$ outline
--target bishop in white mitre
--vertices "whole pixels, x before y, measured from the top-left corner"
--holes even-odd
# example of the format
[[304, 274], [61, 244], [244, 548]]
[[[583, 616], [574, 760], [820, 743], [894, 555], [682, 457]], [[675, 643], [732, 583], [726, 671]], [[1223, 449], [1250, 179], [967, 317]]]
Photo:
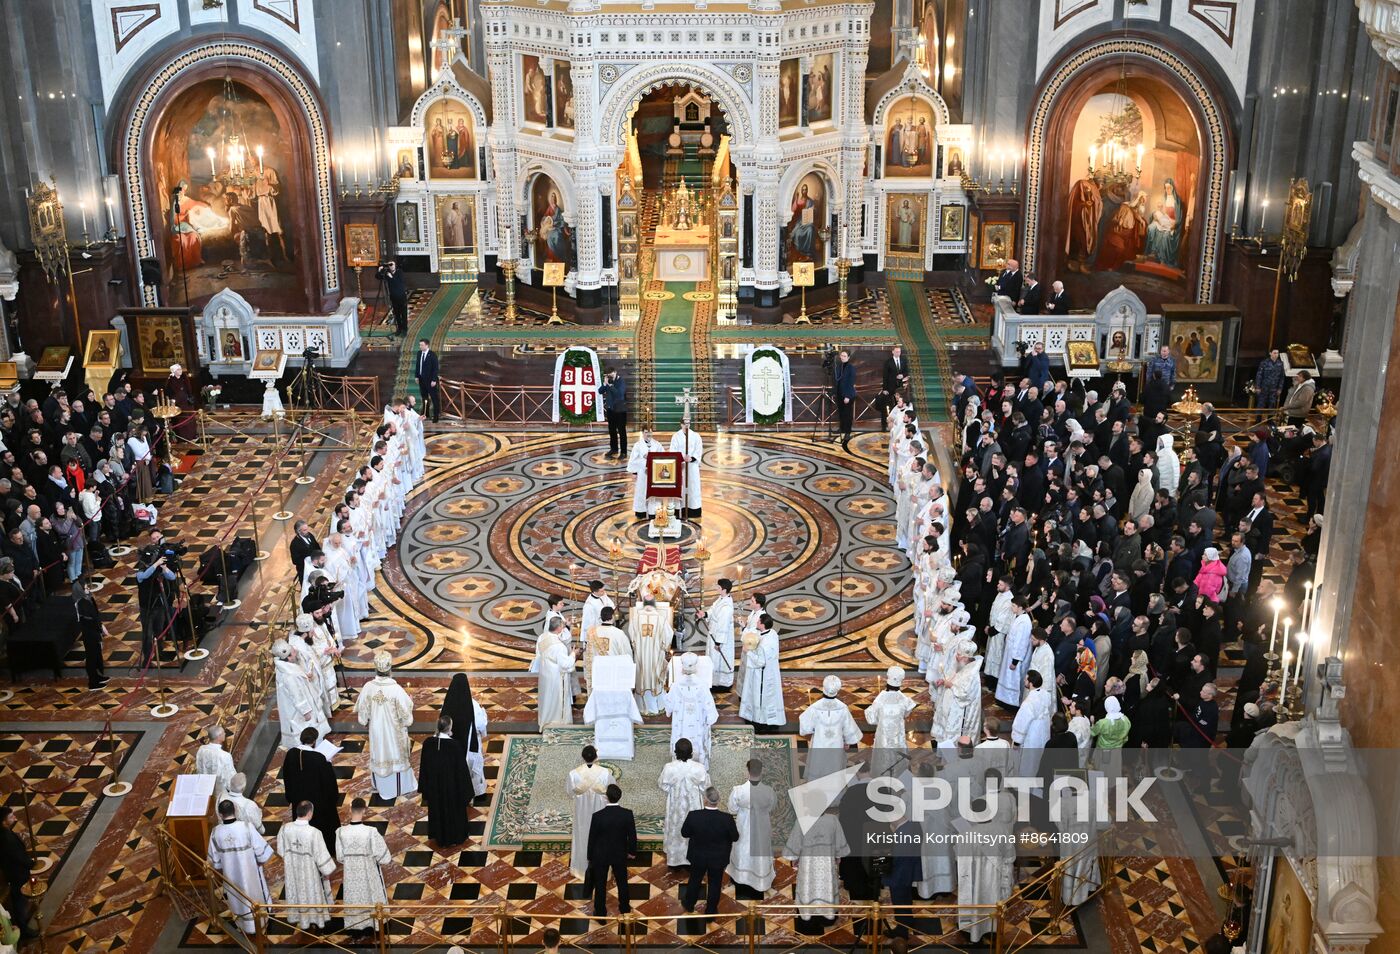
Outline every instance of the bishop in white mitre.
[[862, 734], [847, 706], [838, 697], [843, 682], [836, 675], [827, 675], [822, 684], [823, 698], [809, 706], [800, 716], [798, 734], [809, 738], [806, 778], [810, 780], [841, 771], [847, 767], [847, 748], [859, 744]]
[[580, 878], [585, 877], [588, 865], [587, 848], [592, 816], [606, 805], [606, 788], [615, 782], [612, 771], [605, 766], [597, 764], [598, 753], [594, 745], [586, 745], [582, 751], [583, 763], [569, 772], [566, 783], [566, 792], [573, 800], [573, 822], [570, 864], [571, 871]]
[[712, 735], [711, 728], [718, 719], [717, 709], [709, 687], [703, 684], [697, 674], [699, 659], [694, 653], [686, 653], [680, 658], [681, 676], [674, 683], [666, 696], [666, 713], [671, 719], [671, 742], [673, 749], [681, 739], [687, 739], [692, 743], [694, 759], [704, 767], [709, 768]]
[[900, 667], [889, 667], [886, 676], [886, 688], [880, 692], [864, 714], [865, 721], [874, 728], [870, 769], [872, 776], [883, 775], [893, 770], [901, 772], [908, 769], [907, 758], [908, 749], [906, 719], [916, 706], [914, 700], [901, 690], [907, 673]]
[[229, 782], [234, 775], [236, 770], [231, 754], [224, 749], [226, 734], [222, 726], [212, 726], [207, 733], [207, 742], [196, 752], [195, 773], [203, 775], [213, 775], [215, 780], [213, 803], [216, 807], [223, 798]]
[[537, 714], [538, 727], [541, 731], [548, 725], [572, 724], [572, 681], [575, 669], [576, 656], [562, 641], [563, 621], [562, 616], [550, 619], [548, 628], [537, 645], [537, 669], [538, 673]]
[[295, 821], [281, 826], [277, 838], [277, 853], [283, 858], [284, 878], [284, 900], [290, 905], [299, 905], [287, 914], [287, 920], [294, 926], [302, 929], [324, 927], [331, 917], [330, 908], [334, 901], [334, 893], [328, 879], [335, 869], [335, 862], [328, 850], [322, 832], [310, 824], [313, 811], [311, 802], [303, 801], [294, 806]]
[[234, 808], [227, 800], [218, 806], [221, 822], [210, 834], [208, 856], [211, 867], [220, 873], [228, 884], [224, 894], [229, 910], [246, 936], [255, 934], [256, 928], [249, 901], [268, 905], [272, 901], [261, 866], [273, 857], [273, 849], [252, 825], [237, 818]]
[[352, 800], [349, 823], [336, 830], [336, 859], [343, 867], [342, 888], [345, 911], [345, 930], [350, 932], [371, 930], [374, 926], [373, 909], [376, 904], [387, 904], [388, 900], [382, 867], [391, 863], [392, 859], [382, 834], [374, 827], [363, 823], [367, 804], [362, 798]]
[[712, 665], [712, 684], [721, 687], [733, 687], [735, 676], [735, 649], [734, 606], [731, 594], [733, 582], [726, 578], [717, 580], [720, 593], [708, 609], [701, 612], [698, 618], [705, 622], [707, 631], [707, 653]]
[[413, 721], [413, 704], [407, 693], [391, 676], [391, 656], [381, 649], [374, 657], [376, 676], [362, 687], [356, 705], [358, 724], [368, 727], [369, 762], [376, 790], [382, 799], [392, 802], [399, 796], [417, 791], [417, 780], [410, 763], [411, 747], [408, 730]]
[[680, 428], [672, 437], [669, 444], [669, 451], [682, 454], [686, 468], [684, 482], [684, 502], [687, 519], [701, 519], [701, 486], [700, 463], [703, 452], [703, 446], [700, 436], [690, 428], [688, 420], [683, 420]]
[[662, 444], [654, 439], [651, 428], [643, 427], [640, 438], [632, 445], [626, 470], [635, 476], [633, 491], [633, 508], [635, 517], [639, 520], [644, 520], [655, 515], [658, 505], [655, 499], [647, 496], [647, 459], [649, 454], [661, 452], [665, 449]]
[[959, 738], [977, 738], [981, 729], [982, 715], [981, 658], [977, 653], [976, 642], [962, 639], [957, 645], [954, 670], [929, 687], [935, 703], [934, 717], [930, 732], [938, 748], [955, 749]]
[[248, 822], [260, 834], [265, 834], [265, 829], [262, 810], [258, 804], [244, 795], [248, 778], [243, 772], [237, 772], [229, 780], [227, 789], [223, 799], [233, 804], [236, 816], [239, 820]]
[[782, 689], [782, 675], [779, 662], [779, 641], [770, 616], [765, 613], [760, 615], [757, 628], [744, 633], [743, 681], [741, 693], [740, 717], [754, 724], [781, 727], [787, 722]]
[[278, 639], [272, 644], [281, 747], [292, 748], [300, 744], [300, 736], [305, 727], [317, 728], [319, 738], [323, 738], [331, 732], [323, 708], [323, 697], [318, 679], [313, 684], [304, 668], [299, 664], [297, 652], [286, 639]]
[[641, 605], [634, 609], [629, 622], [628, 633], [636, 666], [636, 690], [642, 715], [654, 715], [661, 712], [665, 701], [665, 674], [674, 633], [669, 613], [660, 608], [652, 597], [645, 596]]
[[772, 815], [777, 801], [773, 788], [762, 781], [763, 762], [751, 758], [747, 764], [748, 780], [731, 791], [728, 802], [728, 809], [734, 816], [739, 837], [732, 847], [730, 863], [726, 870], [732, 881], [760, 892], [765, 892], [771, 888], [775, 874], [772, 846]]
[[702, 808], [704, 791], [711, 785], [709, 772], [705, 767], [692, 759], [693, 749], [690, 740], [680, 739], [674, 747], [676, 758], [664, 767], [659, 779], [659, 787], [666, 796], [666, 807], [663, 822], [663, 843], [668, 867], [679, 867], [689, 864], [688, 839], [681, 835], [682, 827], [689, 812]]

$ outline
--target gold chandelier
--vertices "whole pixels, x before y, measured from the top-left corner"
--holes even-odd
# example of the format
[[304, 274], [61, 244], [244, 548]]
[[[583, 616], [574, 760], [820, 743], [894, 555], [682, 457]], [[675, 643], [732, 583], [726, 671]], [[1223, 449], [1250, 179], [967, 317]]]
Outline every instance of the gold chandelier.
[[[1101, 190], [1110, 186], [1122, 186], [1141, 176], [1145, 147], [1140, 138], [1141, 120], [1133, 121], [1132, 114], [1139, 112], [1126, 91], [1126, 64], [1124, 64], [1114, 91], [1115, 106], [1107, 121], [1107, 126], [1113, 133], [1112, 138], [1089, 145], [1088, 176]], [[1126, 135], [1136, 131], [1136, 136]], [[1135, 143], [1129, 140], [1137, 138]]]

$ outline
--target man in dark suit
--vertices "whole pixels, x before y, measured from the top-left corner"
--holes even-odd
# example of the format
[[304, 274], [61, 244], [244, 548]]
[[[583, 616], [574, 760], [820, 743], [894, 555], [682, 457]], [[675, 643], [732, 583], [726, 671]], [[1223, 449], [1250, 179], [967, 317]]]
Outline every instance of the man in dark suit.
[[694, 912], [702, 881], [708, 878], [705, 913], [712, 916], [718, 913], [719, 903], [725, 868], [729, 862], [733, 844], [739, 840], [739, 834], [733, 816], [719, 809], [719, 791], [711, 785], [704, 793], [704, 808], [690, 811], [682, 824], [681, 835], [688, 839], [688, 859], [690, 866], [690, 876], [681, 898], [684, 909], [689, 913]]
[[852, 432], [856, 398], [854, 366], [850, 362], [850, 356], [847, 350], [841, 349], [833, 373], [834, 379], [833, 383], [834, 397], [837, 405], [843, 447], [848, 453]]
[[399, 269], [396, 261], [391, 260], [378, 268], [378, 275], [388, 293], [395, 325], [395, 335], [406, 335], [408, 328], [407, 310], [408, 298], [404, 275]]
[[1008, 259], [1003, 270], [998, 277], [995, 287], [995, 293], [1010, 298], [1013, 303], [1021, 299], [1023, 280], [1018, 261]]
[[1024, 284], [1021, 295], [1017, 304], [1017, 309], [1020, 314], [1027, 315], [1037, 315], [1041, 313], [1044, 301], [1044, 289], [1033, 276], [1028, 276]]
[[586, 883], [592, 886], [595, 918], [606, 917], [606, 890], [608, 871], [612, 872], [618, 888], [619, 913], [630, 912], [627, 861], [635, 859], [637, 846], [636, 828], [633, 812], [620, 806], [622, 791], [618, 785], [610, 784], [605, 791], [608, 805], [593, 814], [587, 845], [588, 866]]
[[908, 399], [909, 369], [908, 359], [904, 356], [900, 345], [896, 345], [891, 349], [891, 354], [884, 364], [881, 390], [877, 403], [882, 420], [888, 416], [889, 410], [893, 407], [896, 393], [903, 391]]
[[[893, 829], [896, 837], [892, 856], [888, 858], [888, 864], [881, 882], [889, 888], [891, 904], [897, 906], [911, 906], [914, 902], [914, 883], [923, 880], [922, 859], [919, 849], [924, 840], [921, 825], [907, 818]], [[913, 922], [913, 912], [907, 911], [896, 912], [894, 937], [907, 939]]]
[[599, 390], [603, 404], [605, 416], [608, 426], [610, 449], [607, 458], [624, 458], [628, 457], [627, 412], [627, 398], [625, 381], [616, 369], [609, 369]]
[[1313, 449], [1308, 465], [1306, 481], [1307, 499], [1307, 515], [1309, 519], [1314, 515], [1323, 511], [1325, 496], [1330, 475], [1330, 465], [1332, 457], [1332, 447], [1325, 436], [1319, 433], [1313, 435]]
[[414, 372], [420, 392], [424, 398], [424, 415], [430, 417], [435, 424], [440, 419], [439, 380], [439, 365], [438, 356], [430, 349], [428, 339], [422, 337], [419, 341], [419, 351], [414, 360]]
[[1005, 571], [1010, 573], [1023, 568], [1030, 553], [1030, 527], [1027, 521], [1027, 512], [1018, 506], [1010, 511], [1009, 521], [1001, 537], [1000, 555]]
[[296, 570], [296, 579], [299, 586], [304, 577], [304, 568], [306, 560], [313, 554], [322, 550], [320, 543], [311, 532], [306, 520], [297, 520], [295, 526], [295, 535], [290, 543], [290, 556]]
[[1044, 309], [1046, 313], [1057, 315], [1065, 315], [1070, 311], [1071, 302], [1062, 282], [1054, 281], [1051, 287], [1052, 294], [1046, 301]]

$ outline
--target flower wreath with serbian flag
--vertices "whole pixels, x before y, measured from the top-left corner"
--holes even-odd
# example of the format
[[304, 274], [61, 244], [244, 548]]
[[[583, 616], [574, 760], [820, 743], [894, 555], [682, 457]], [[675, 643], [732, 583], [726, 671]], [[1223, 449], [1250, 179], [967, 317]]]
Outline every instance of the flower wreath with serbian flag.
[[599, 360], [595, 350], [585, 347], [569, 347], [557, 357], [554, 379], [552, 421], [573, 424], [584, 424], [604, 421], [602, 401], [598, 390], [601, 383]]

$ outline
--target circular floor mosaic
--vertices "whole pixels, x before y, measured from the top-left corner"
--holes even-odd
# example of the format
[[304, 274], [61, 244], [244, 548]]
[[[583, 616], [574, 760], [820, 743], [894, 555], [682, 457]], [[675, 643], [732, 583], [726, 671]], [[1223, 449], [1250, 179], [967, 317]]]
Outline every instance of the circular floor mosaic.
[[[625, 587], [649, 538], [632, 513], [632, 476], [590, 437], [579, 436], [541, 447], [514, 449], [451, 469], [417, 500], [403, 530], [391, 572], [395, 597], [422, 617], [427, 639], [483, 644], [483, 655], [506, 669], [529, 659], [549, 593], [567, 594], [572, 618], [588, 580], [603, 579], [611, 590]], [[704, 566], [706, 602], [714, 596], [716, 579], [746, 569], [745, 591], [765, 592], [784, 638], [784, 653], [802, 650], [804, 661], [846, 669], [887, 665], [889, 654], [882, 650], [907, 603], [907, 562], [884, 538], [894, 507], [876, 469], [859, 468], [819, 446], [764, 438], [708, 436], [703, 463], [703, 517], [699, 525], [686, 525], [680, 543], [693, 579], [701, 568], [692, 558], [698, 533], [713, 556]], [[609, 545], [617, 542], [625, 555], [614, 567], [608, 560]], [[411, 654], [432, 660], [431, 647], [419, 645]]]

